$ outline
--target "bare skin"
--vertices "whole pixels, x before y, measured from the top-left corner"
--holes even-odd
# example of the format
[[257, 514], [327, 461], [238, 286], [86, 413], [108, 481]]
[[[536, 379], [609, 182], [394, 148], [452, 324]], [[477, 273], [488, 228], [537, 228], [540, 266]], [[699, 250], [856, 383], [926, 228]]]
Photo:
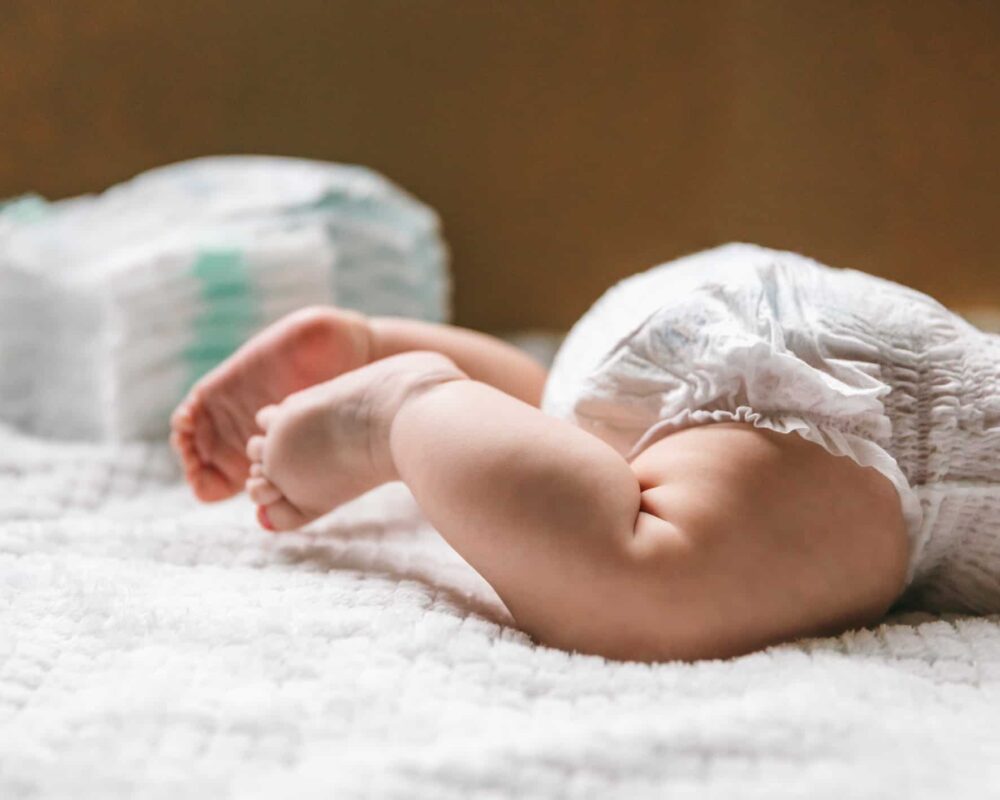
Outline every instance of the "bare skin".
[[733, 423], [694, 427], [658, 441], [629, 463], [602, 440], [537, 410], [538, 371], [517, 364], [520, 357], [487, 339], [456, 334], [457, 329], [420, 325], [407, 354], [405, 333], [385, 349], [374, 321], [367, 331], [369, 353], [384, 356], [266, 406], [254, 416], [263, 434], [247, 437], [248, 491], [266, 528], [293, 530], [384, 481], [403, 480], [429, 519], [452, 546], [492, 584], [520, 626], [542, 643], [622, 659], [655, 660], [728, 657], [801, 636], [828, 634], [877, 621], [897, 597], [903, 585], [909, 546], [896, 492], [884, 477], [801, 439]]
[[538, 404], [547, 373], [540, 365], [513, 347], [483, 334], [452, 327], [396, 318], [367, 318], [353, 312], [314, 306], [293, 313], [251, 339], [232, 356], [198, 381], [172, 416], [172, 442], [181, 459], [187, 479], [197, 497], [206, 502], [221, 501], [242, 491], [250, 466], [244, 452], [248, 439], [258, 431], [254, 416], [264, 406], [280, 402], [289, 395], [379, 359], [413, 350], [431, 350], [444, 353], [469, 374], [532, 404]]
[[287, 316], [249, 341], [227, 360], [198, 381], [172, 415], [172, 443], [180, 458], [188, 481], [198, 499], [208, 502], [222, 500], [242, 491], [250, 465], [244, 453], [247, 440], [258, 430], [253, 417], [262, 406], [281, 401], [291, 394], [363, 365], [368, 361], [367, 321], [360, 315], [342, 311], [333, 317], [323, 310], [310, 308]]
[[257, 414], [257, 421], [266, 436], [252, 436], [245, 449], [252, 464], [246, 490], [259, 508], [258, 518], [269, 530], [282, 531], [298, 528], [379, 485], [400, 479], [388, 448], [391, 423], [400, 406], [415, 393], [444, 381], [467, 377], [447, 358], [432, 352], [414, 352], [389, 357], [287, 397], [279, 406], [267, 406]]

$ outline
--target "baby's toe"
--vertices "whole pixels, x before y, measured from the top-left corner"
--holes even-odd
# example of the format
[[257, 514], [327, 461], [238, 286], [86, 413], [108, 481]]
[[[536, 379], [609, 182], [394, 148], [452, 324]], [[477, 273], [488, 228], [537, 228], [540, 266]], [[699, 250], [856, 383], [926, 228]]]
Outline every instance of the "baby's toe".
[[278, 409], [277, 405], [267, 405], [260, 409], [255, 416], [255, 420], [259, 428], [266, 432], [271, 424]]
[[175, 430], [170, 437], [170, 443], [174, 451], [179, 457], [185, 472], [193, 471], [201, 466], [201, 462], [196, 453], [192, 436]]
[[170, 422], [172, 431], [191, 434], [194, 430], [194, 418], [190, 401], [185, 400], [175, 409], [171, 416]]
[[311, 521], [312, 517], [304, 514], [285, 499], [280, 499], [274, 502], [258, 508], [258, 519], [264, 528], [278, 532], [293, 530], [301, 527]]
[[249, 496], [254, 503], [260, 506], [266, 506], [282, 498], [282, 493], [277, 487], [264, 477], [251, 477], [246, 483], [246, 489]]
[[216, 502], [230, 497], [233, 493], [232, 484], [228, 477], [216, 468], [209, 466], [199, 466], [186, 471], [186, 477], [196, 497], [205, 502]]
[[259, 435], [253, 435], [248, 441], [246, 448], [246, 456], [253, 462], [260, 462], [263, 458], [265, 438]]

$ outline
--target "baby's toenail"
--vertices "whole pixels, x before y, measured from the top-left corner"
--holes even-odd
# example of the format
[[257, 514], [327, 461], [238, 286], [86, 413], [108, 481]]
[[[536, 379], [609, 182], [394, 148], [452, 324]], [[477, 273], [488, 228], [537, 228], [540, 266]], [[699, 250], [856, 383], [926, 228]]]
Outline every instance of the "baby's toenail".
[[272, 532], [275, 530], [269, 519], [265, 506], [259, 506], [257, 509], [257, 518], [262, 527]]

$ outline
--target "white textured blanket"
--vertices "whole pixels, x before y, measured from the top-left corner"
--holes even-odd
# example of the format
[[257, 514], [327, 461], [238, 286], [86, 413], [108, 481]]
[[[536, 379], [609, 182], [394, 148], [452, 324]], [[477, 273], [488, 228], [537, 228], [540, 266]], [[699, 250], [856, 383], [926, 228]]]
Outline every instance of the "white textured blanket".
[[0, 798], [385, 797], [418, 798], [623, 797], [1000, 797], [1000, 619], [910, 616], [875, 630], [785, 646], [733, 661], [658, 665], [624, 664], [537, 647], [505, 623], [506, 613], [488, 586], [426, 526], [403, 486], [390, 485], [344, 508], [313, 533], [272, 537], [256, 529], [247, 500], [198, 508], [180, 486], [169, 454], [162, 448], [67, 445], [28, 439], [0, 428]]

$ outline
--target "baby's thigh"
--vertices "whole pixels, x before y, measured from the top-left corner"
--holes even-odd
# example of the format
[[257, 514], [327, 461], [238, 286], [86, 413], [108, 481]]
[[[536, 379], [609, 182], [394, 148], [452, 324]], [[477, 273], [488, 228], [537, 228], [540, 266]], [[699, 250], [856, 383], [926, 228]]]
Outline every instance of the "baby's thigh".
[[[631, 462], [642, 489], [642, 508], [657, 518], [669, 520], [686, 540], [683, 596], [687, 612], [701, 623], [707, 650], [721, 656], [747, 651], [771, 643], [804, 636], [832, 634], [873, 623], [883, 615], [902, 590], [909, 558], [909, 542], [897, 492], [883, 475], [792, 434], [780, 434], [737, 423], [720, 423], [684, 430], [653, 445]], [[677, 578], [677, 547], [664, 548], [664, 570]]]

